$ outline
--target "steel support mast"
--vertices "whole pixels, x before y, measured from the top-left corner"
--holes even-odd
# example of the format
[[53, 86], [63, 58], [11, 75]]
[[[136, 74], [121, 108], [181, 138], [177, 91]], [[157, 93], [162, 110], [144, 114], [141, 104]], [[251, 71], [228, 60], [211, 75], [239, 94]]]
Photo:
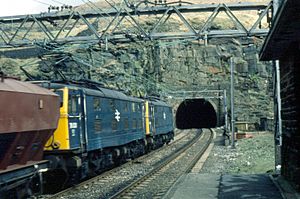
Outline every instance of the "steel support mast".
[[[106, 9], [94, 6], [92, 10], [87, 11], [75, 10], [66, 10], [59, 12], [51, 12], [38, 14], [14, 16], [4, 17], [0, 17], [0, 48], [11, 47], [17, 47], [37, 45], [42, 46], [58, 46], [66, 44], [103, 44], [107, 48], [107, 43], [162, 40], [177, 39], [207, 40], [212, 38], [229, 37], [266, 36], [269, 30], [269, 24], [271, 16], [272, 4], [252, 3], [241, 2], [230, 4], [192, 4], [184, 5], [180, 4], [170, 5], [152, 5], [128, 7], [129, 6], [118, 7], [112, 6]], [[253, 24], [245, 25], [241, 19], [241, 13], [251, 11], [257, 12], [257, 18]], [[222, 25], [216, 19], [219, 14], [226, 17], [232, 25], [230, 29], [214, 28]], [[203, 23], [195, 24], [192, 19], [196, 15], [207, 16]], [[179, 29], [172, 24], [172, 19], [181, 23], [182, 28]]]

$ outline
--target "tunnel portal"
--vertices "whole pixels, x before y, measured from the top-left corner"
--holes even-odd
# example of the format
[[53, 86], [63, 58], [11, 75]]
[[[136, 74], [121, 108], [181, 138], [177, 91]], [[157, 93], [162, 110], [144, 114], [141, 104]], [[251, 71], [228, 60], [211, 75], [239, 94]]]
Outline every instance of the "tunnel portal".
[[179, 129], [203, 128], [212, 128], [217, 126], [218, 124], [218, 120], [217, 116], [216, 109], [211, 102], [204, 99], [185, 99], [179, 106], [176, 113], [176, 127]]

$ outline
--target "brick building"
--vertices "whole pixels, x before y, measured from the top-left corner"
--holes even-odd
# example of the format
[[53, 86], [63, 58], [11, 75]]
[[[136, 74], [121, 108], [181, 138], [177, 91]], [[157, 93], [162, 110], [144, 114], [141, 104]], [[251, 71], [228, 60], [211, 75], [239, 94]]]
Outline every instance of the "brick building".
[[299, 122], [300, 90], [299, 88], [300, 84], [300, 0], [283, 0], [277, 11], [272, 23], [272, 26], [269, 34], [265, 41], [260, 54], [260, 58], [262, 61], [279, 60], [280, 76], [281, 113], [276, 115], [279, 122], [281, 117], [278, 117], [281, 114], [282, 134], [281, 159], [282, 168], [281, 172], [283, 176], [293, 184], [296, 188], [300, 189], [300, 141]]

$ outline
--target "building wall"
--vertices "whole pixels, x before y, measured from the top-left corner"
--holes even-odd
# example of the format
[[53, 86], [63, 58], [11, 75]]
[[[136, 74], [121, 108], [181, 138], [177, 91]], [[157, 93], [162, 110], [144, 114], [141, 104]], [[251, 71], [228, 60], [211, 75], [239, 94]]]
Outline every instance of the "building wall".
[[300, 69], [300, 57], [299, 44], [293, 44], [285, 54], [280, 61], [281, 90], [282, 110], [282, 129], [283, 135], [282, 154], [282, 174], [300, 190], [300, 142], [299, 121], [296, 120], [299, 118], [299, 103], [296, 102], [300, 100], [299, 99]]

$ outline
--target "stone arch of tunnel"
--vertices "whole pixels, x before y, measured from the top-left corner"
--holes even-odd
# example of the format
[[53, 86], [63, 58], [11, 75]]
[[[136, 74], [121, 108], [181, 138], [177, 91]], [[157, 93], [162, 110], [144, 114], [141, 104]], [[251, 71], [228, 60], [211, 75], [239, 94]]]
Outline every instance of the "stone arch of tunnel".
[[203, 99], [185, 99], [179, 106], [176, 112], [176, 127], [180, 129], [202, 128], [213, 128], [218, 126], [218, 112], [215, 104], [211, 101]]

